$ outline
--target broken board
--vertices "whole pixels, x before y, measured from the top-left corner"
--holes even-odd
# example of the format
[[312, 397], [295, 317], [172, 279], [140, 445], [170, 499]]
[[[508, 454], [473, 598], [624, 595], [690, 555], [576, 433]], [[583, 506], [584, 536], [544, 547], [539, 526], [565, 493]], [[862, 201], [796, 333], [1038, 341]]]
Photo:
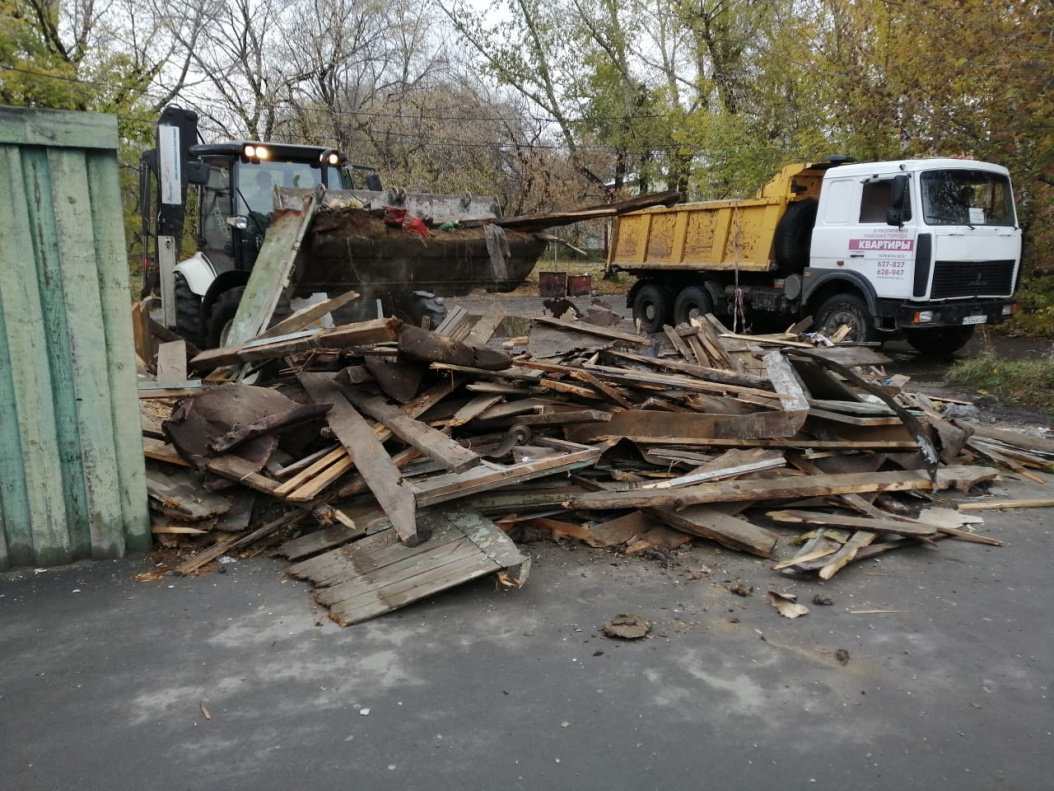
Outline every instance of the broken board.
[[342, 626], [362, 622], [481, 576], [509, 569], [517, 570], [527, 562], [510, 539], [492, 522], [477, 514], [431, 509], [419, 513], [418, 522], [433, 535], [430, 540], [414, 547], [403, 545], [393, 529], [385, 529], [344, 547], [289, 567], [289, 574], [314, 582], [319, 588], [315, 593], [316, 601], [329, 608], [331, 618]]

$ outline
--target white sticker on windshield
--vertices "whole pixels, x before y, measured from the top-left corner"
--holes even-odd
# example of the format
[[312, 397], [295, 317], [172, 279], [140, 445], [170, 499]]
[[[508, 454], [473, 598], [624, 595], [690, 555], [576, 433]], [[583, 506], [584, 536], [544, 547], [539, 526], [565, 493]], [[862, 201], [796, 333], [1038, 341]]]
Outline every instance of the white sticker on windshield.
[[969, 222], [973, 225], [985, 224], [985, 214], [983, 208], [969, 207]]

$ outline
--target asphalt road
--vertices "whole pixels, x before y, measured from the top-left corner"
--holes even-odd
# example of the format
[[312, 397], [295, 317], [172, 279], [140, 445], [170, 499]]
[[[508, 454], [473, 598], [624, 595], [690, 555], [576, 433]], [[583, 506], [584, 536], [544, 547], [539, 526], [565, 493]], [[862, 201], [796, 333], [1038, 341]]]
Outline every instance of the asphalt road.
[[[851, 566], [826, 584], [782, 578], [760, 560], [702, 543], [663, 562], [550, 543], [529, 544], [535, 563], [531, 579], [520, 591], [499, 591], [486, 579], [361, 625], [339, 630], [311, 600], [307, 584], [287, 579], [278, 560], [257, 557], [197, 578], [137, 582], [134, 575], [152, 568], [146, 557], [0, 575], [0, 736], [3, 789], [576, 789], [955, 789], [1046, 789], [1054, 786], [1054, 650], [1050, 623], [1054, 526], [1048, 509], [990, 514], [983, 530], [1006, 541], [1001, 549], [950, 540]], [[651, 639], [625, 643], [600, 636], [600, 624], [627, 611], [656, 622]], [[796, 593], [812, 612], [796, 620], [782, 619], [764, 599], [769, 588]], [[1037, 487], [1011, 483], [995, 490], [1001, 496], [1037, 496]], [[756, 586], [745, 599], [727, 590], [735, 580]], [[811, 604], [817, 591], [834, 599], [831, 607]]]

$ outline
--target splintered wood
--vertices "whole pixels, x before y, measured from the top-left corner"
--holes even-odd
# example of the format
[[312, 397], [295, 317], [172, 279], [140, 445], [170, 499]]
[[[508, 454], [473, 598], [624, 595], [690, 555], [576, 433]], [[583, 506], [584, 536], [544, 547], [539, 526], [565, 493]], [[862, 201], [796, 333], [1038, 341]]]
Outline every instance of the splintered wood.
[[[884, 359], [871, 348], [784, 333], [773, 336], [732, 335], [712, 314], [650, 337], [585, 321], [534, 317], [526, 354], [512, 357], [490, 340], [506, 315], [498, 303], [478, 319], [455, 307], [432, 334], [390, 318], [305, 331], [331, 303], [324, 303], [236, 346], [197, 354], [191, 366], [261, 365], [256, 385], [206, 386], [187, 396], [143, 399], [145, 445], [157, 541], [194, 552], [178, 570], [196, 574], [226, 553], [273, 550], [290, 560], [289, 573], [315, 583], [317, 599], [342, 626], [366, 620], [480, 576], [494, 573], [505, 587], [525, 584], [530, 563], [512, 541], [535, 535], [643, 557], [667, 558], [689, 542], [769, 558], [775, 572], [829, 579], [847, 567], [885, 552], [952, 539], [999, 546], [999, 539], [975, 533], [983, 518], [922, 505], [956, 491], [965, 494], [1005, 472], [1039, 482], [1054, 463], [1054, 442], [945, 418], [940, 403], [903, 389], [907, 377], [887, 378], [878, 366]], [[182, 348], [155, 346], [159, 373], [185, 387]], [[1050, 506], [1054, 500], [960, 502], [960, 510]], [[268, 323], [247, 315], [246, 326]]]

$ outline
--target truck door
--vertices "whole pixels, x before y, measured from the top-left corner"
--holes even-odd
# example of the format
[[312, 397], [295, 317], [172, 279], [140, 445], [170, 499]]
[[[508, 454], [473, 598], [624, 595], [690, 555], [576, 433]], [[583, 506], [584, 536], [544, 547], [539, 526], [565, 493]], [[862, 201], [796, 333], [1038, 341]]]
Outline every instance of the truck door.
[[[856, 222], [850, 226], [847, 244], [847, 268], [857, 271], [871, 282], [878, 298], [910, 299], [912, 294], [914, 263], [917, 228], [913, 220], [908, 220], [900, 227], [887, 224], [887, 213], [892, 206], [893, 179], [896, 174], [872, 177], [861, 184]], [[910, 217], [910, 189], [905, 199], [905, 216]]]

